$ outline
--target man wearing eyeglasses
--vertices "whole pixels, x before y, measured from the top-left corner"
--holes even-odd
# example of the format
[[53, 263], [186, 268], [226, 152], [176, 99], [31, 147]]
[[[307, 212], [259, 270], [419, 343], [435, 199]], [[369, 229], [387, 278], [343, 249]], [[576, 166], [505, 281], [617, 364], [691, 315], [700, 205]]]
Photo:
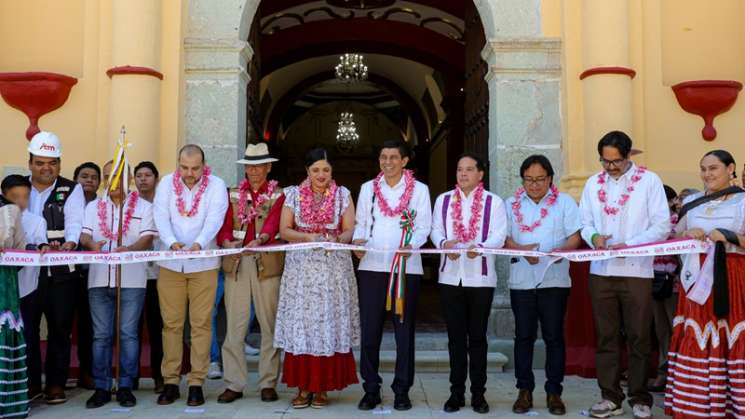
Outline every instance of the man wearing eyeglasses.
[[[653, 257], [631, 257], [591, 262], [589, 288], [591, 297], [596, 337], [596, 368], [602, 400], [591, 407], [590, 416], [604, 418], [623, 414], [622, 403], [625, 396], [620, 386], [621, 360], [621, 328], [623, 324], [629, 350], [628, 395], [635, 419], [651, 418], [652, 397], [646, 387], [650, 349], [650, 333], [649, 326], [652, 322], [651, 280], [653, 276]], [[670, 230], [670, 216], [662, 181], [657, 175], [629, 160], [632, 142], [628, 135], [619, 131], [612, 131], [605, 135], [597, 146], [603, 171], [589, 178], [585, 186], [580, 204], [580, 213], [582, 221], [582, 238], [595, 249], [616, 249], [664, 240]]]

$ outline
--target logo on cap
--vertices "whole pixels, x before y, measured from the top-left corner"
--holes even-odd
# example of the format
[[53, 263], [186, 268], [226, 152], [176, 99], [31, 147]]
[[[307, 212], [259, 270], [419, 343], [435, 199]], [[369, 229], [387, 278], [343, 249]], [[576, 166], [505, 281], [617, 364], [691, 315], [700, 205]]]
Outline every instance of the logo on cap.
[[47, 143], [42, 143], [41, 147], [40, 145], [40, 150], [55, 151], [56, 149], [53, 145], [45, 144]]

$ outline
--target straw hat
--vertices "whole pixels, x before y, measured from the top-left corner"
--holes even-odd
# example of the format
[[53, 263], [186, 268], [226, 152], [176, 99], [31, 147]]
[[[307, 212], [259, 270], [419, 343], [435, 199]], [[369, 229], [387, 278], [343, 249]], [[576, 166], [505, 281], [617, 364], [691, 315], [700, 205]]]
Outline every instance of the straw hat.
[[268, 147], [266, 143], [260, 143], [256, 144], [249, 144], [246, 149], [245, 154], [243, 159], [237, 161], [238, 164], [251, 165], [257, 165], [274, 162], [278, 161], [278, 159], [274, 158], [269, 155]]

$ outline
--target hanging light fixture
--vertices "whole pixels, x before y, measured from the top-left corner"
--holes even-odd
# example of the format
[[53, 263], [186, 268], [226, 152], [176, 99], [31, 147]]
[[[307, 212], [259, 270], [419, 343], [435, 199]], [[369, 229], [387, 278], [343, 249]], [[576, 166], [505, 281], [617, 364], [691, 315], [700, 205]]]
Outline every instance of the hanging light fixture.
[[339, 57], [339, 64], [335, 67], [336, 77], [338, 79], [347, 82], [353, 82], [366, 80], [368, 76], [368, 68], [364, 63], [364, 56], [360, 54], [352, 54], [346, 53]]
[[357, 131], [356, 125], [354, 121], [354, 115], [350, 112], [341, 112], [338, 124], [336, 139], [337, 145], [342, 150], [348, 151], [356, 147], [360, 141], [360, 137]]

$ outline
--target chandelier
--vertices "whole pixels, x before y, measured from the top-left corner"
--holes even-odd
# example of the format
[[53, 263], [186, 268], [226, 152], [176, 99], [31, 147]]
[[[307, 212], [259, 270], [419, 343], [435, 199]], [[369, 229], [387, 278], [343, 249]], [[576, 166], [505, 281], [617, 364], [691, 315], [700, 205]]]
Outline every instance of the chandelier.
[[337, 146], [343, 150], [348, 151], [356, 147], [360, 143], [360, 138], [354, 120], [354, 115], [350, 112], [341, 112], [338, 124], [336, 139]]
[[367, 79], [368, 75], [368, 68], [364, 63], [364, 56], [360, 54], [352, 54], [346, 53], [339, 57], [339, 63], [335, 68], [336, 78], [343, 81], [349, 82], [362, 81]]

